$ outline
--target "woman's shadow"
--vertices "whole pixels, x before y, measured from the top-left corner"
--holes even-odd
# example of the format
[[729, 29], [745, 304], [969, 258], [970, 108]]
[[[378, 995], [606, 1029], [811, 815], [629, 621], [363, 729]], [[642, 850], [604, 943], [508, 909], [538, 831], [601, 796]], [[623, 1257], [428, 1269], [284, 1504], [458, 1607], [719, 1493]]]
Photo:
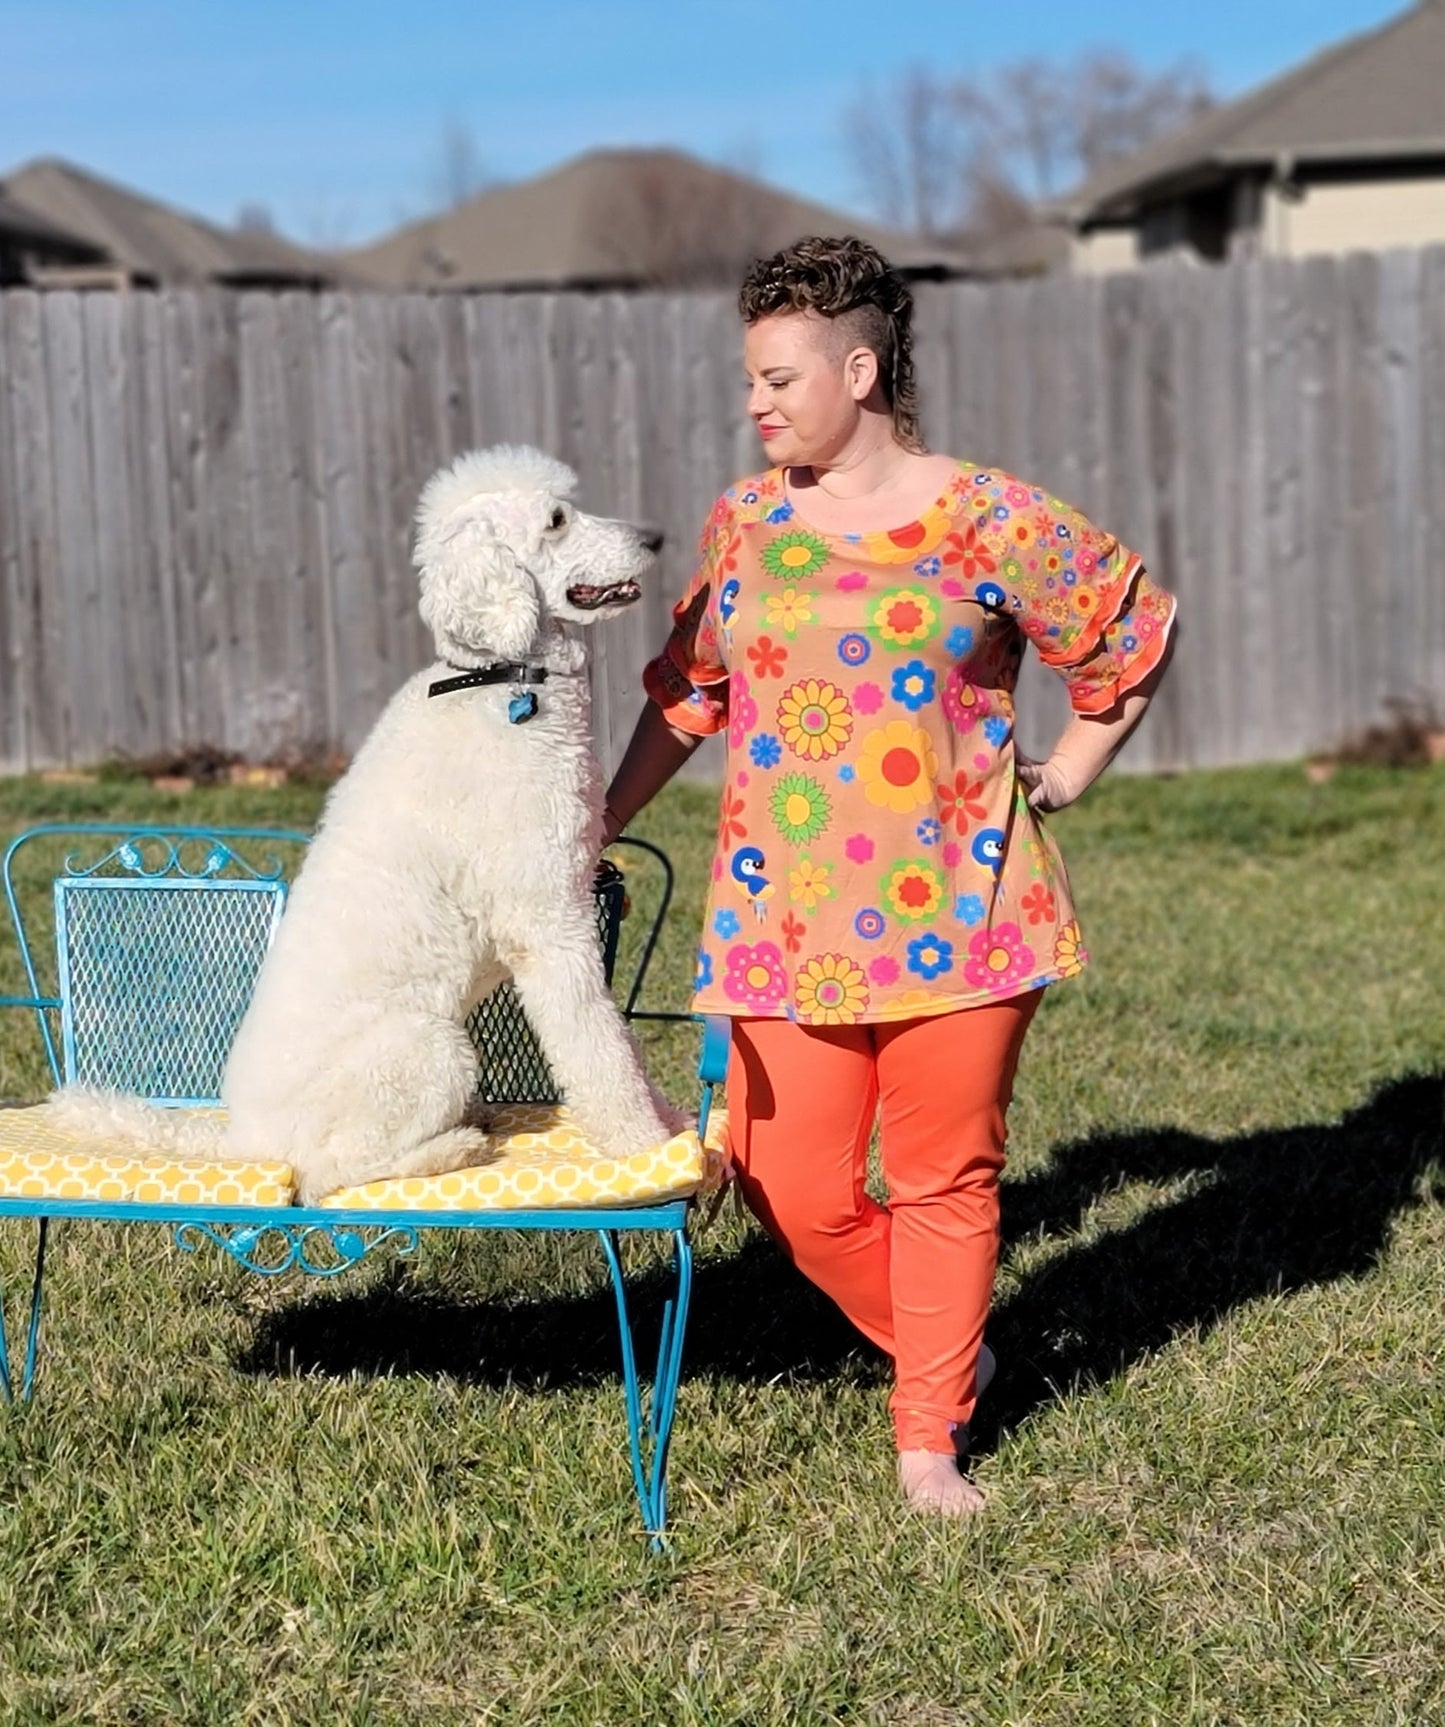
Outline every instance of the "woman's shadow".
[[[1220, 1140], [1168, 1128], [1097, 1136], [1061, 1147], [1042, 1170], [1004, 1185], [1004, 1254], [1074, 1236], [1095, 1205], [1133, 1185], [1167, 1192], [1125, 1226], [1061, 1247], [1024, 1272], [990, 1317], [989, 1339], [1005, 1368], [980, 1413], [974, 1446], [983, 1451], [1069, 1387], [1103, 1381], [1185, 1332], [1208, 1327], [1253, 1298], [1360, 1275], [1379, 1261], [1395, 1218], [1431, 1194], [1445, 1194], [1441, 1159], [1445, 1080], [1436, 1074], [1394, 1080], [1339, 1122], [1258, 1131]], [[565, 1386], [615, 1379], [618, 1361], [614, 1297], [604, 1284], [583, 1295], [468, 1300], [401, 1270], [362, 1292], [285, 1305], [262, 1319], [239, 1366], [258, 1373], [435, 1374], [484, 1385]], [[684, 1377], [761, 1382], [886, 1378], [886, 1364], [756, 1231], [735, 1250], [704, 1249], [698, 1260]], [[661, 1265], [633, 1281], [642, 1361], [647, 1362], [664, 1280]]]

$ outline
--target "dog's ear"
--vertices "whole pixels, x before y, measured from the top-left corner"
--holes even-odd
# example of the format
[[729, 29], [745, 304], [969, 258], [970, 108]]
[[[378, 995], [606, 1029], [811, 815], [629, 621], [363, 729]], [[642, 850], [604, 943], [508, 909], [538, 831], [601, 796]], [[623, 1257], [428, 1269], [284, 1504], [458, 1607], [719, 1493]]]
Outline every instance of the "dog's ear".
[[534, 643], [541, 622], [539, 593], [535, 581], [491, 524], [473, 519], [428, 540], [421, 572], [421, 618], [436, 636], [446, 635], [507, 659], [521, 659]]

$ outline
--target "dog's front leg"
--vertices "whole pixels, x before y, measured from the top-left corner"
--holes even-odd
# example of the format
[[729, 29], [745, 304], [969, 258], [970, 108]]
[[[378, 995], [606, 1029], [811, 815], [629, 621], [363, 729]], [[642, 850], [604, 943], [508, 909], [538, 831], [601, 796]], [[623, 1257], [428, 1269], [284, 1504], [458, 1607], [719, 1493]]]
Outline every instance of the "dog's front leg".
[[675, 1130], [676, 1114], [656, 1098], [643, 1071], [640, 1055], [623, 1018], [607, 990], [590, 904], [581, 916], [569, 915], [560, 923], [544, 951], [531, 949], [511, 955], [518, 994], [563, 1096], [585, 1137], [600, 1151], [621, 1157], [661, 1143]]

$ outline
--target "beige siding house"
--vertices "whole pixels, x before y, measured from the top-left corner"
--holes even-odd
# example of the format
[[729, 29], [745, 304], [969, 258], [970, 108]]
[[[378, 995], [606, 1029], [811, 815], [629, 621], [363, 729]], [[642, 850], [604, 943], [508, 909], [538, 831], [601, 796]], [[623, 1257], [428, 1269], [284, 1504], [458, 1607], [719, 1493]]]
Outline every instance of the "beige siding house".
[[1423, 0], [1383, 27], [1347, 40], [1234, 102], [1214, 109], [1194, 125], [1101, 172], [1050, 212], [1072, 232], [1071, 266], [1086, 271], [1125, 269], [1161, 258], [1219, 261], [1252, 256], [1298, 256], [1445, 243], [1445, 0]]

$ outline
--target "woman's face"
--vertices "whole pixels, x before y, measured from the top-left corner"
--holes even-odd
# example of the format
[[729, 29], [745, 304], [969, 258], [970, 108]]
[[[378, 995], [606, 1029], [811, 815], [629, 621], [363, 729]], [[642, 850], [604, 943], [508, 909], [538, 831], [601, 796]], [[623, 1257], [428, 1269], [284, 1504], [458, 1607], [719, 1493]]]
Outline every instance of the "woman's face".
[[807, 466], [835, 461], [858, 433], [862, 417], [862, 404], [876, 379], [877, 359], [868, 348], [839, 354], [830, 322], [814, 312], [786, 312], [765, 316], [745, 328], [744, 356], [749, 386], [748, 411], [757, 426], [771, 463], [776, 466]]

